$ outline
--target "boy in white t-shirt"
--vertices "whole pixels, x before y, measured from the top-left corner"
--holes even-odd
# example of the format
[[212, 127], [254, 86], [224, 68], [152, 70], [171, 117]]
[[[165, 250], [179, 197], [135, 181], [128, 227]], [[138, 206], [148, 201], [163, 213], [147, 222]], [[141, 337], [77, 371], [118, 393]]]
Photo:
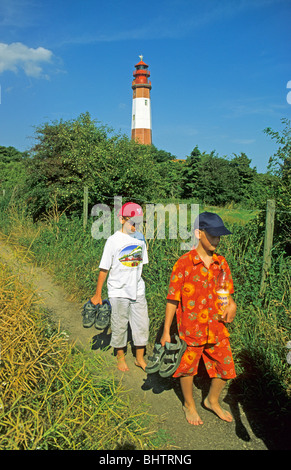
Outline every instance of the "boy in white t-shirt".
[[145, 292], [145, 283], [141, 276], [143, 265], [148, 263], [148, 258], [146, 244], [143, 236], [137, 236], [136, 225], [142, 221], [142, 208], [137, 204], [130, 202], [123, 205], [119, 213], [121, 229], [107, 239], [99, 266], [100, 270], [98, 278], [96, 292], [91, 301], [94, 305], [102, 304], [102, 289], [108, 273], [107, 285], [109, 301], [111, 305], [111, 325], [112, 335], [110, 345], [117, 350], [118, 370], [129, 371], [125, 358], [125, 349], [127, 342], [128, 321], [131, 327], [133, 342], [136, 348], [136, 359], [135, 364], [144, 370], [146, 366], [144, 358], [145, 347], [148, 341], [149, 329], [149, 322]]

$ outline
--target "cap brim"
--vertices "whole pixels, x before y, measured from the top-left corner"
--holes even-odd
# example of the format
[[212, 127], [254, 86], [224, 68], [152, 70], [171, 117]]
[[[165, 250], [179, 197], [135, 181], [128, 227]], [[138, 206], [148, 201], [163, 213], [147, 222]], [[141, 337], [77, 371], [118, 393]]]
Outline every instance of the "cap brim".
[[129, 222], [135, 223], [138, 224], [142, 222], [143, 222], [143, 216], [133, 216], [129, 218]]
[[233, 234], [224, 226], [220, 226], [222, 227], [217, 227], [209, 229], [205, 229], [210, 235], [215, 236], [220, 236]]

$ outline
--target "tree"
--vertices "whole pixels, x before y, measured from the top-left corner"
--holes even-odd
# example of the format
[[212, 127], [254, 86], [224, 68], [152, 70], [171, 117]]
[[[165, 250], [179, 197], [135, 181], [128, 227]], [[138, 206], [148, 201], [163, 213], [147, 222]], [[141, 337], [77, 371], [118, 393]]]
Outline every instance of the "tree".
[[177, 160], [173, 160], [162, 162], [157, 165], [157, 169], [159, 173], [159, 179], [160, 177], [159, 186], [161, 193], [166, 197], [178, 199], [183, 196], [184, 191], [183, 182], [183, 173], [185, 164], [184, 160]]
[[290, 190], [291, 186], [291, 131], [290, 120], [283, 118], [281, 121], [284, 126], [283, 130], [279, 131], [274, 131], [270, 128], [266, 128], [264, 132], [277, 142], [279, 146], [277, 151], [274, 155], [270, 157], [268, 167], [269, 173], [275, 176], [273, 180], [273, 189], [276, 200], [276, 217], [275, 234], [280, 242], [284, 244], [286, 250], [289, 254], [291, 251], [291, 192]]
[[121, 196], [128, 199], [137, 199], [141, 202], [151, 200], [158, 196], [163, 197], [164, 193], [160, 187], [160, 177], [157, 164], [152, 158], [150, 146], [144, 146], [130, 140], [126, 136], [114, 135], [112, 129], [102, 125], [91, 119], [89, 113], [81, 114], [76, 120], [47, 123], [37, 128], [36, 133], [37, 143], [32, 150], [32, 157], [28, 166], [27, 189], [27, 199], [30, 211], [36, 219], [50, 209], [54, 200], [57, 200], [59, 209], [81, 213], [83, 201], [83, 187], [88, 185], [89, 193], [89, 203], [93, 205], [100, 202], [113, 203], [114, 196]]
[[192, 197], [201, 203], [216, 205], [223, 205], [232, 202], [240, 202], [243, 192], [240, 188], [240, 184], [238, 168], [240, 167], [240, 157], [237, 157], [235, 162], [232, 164], [225, 158], [218, 157], [213, 150], [209, 155], [205, 152], [201, 153], [197, 145], [187, 159], [184, 174], [184, 197]]
[[280, 177], [283, 181], [290, 184], [291, 168], [291, 121], [285, 118], [281, 118], [281, 123], [285, 126], [281, 132], [275, 131], [274, 132], [271, 128], [267, 128], [263, 131], [278, 143], [279, 147], [274, 155], [270, 157], [268, 166], [268, 170], [273, 174]]
[[176, 156], [172, 155], [171, 153], [164, 150], [158, 149], [153, 145], [151, 145], [150, 150], [151, 150], [151, 154], [154, 160], [155, 161], [159, 163], [167, 162], [171, 161], [176, 160]]
[[187, 157], [185, 165], [183, 169], [183, 198], [189, 198], [200, 199], [201, 172], [202, 159], [202, 155], [197, 145], [196, 145], [191, 154]]
[[239, 202], [248, 204], [251, 200], [253, 203], [253, 196], [252, 192], [253, 184], [256, 178], [257, 172], [255, 168], [250, 168], [251, 161], [243, 151], [240, 155], [234, 154], [234, 157], [230, 160], [230, 165], [233, 170], [233, 174], [235, 179], [232, 183], [233, 185], [233, 191], [235, 194], [235, 199]]
[[200, 187], [201, 185], [200, 195], [202, 202], [208, 204], [219, 205], [217, 206], [228, 204], [232, 202], [239, 202], [239, 198], [238, 193], [235, 189], [238, 183], [235, 172], [226, 158], [220, 158], [212, 153], [209, 155], [205, 155], [202, 159], [201, 171], [200, 176], [201, 180]]
[[27, 158], [27, 152], [22, 152], [11, 146], [7, 147], [4, 146], [0, 146], [0, 162], [4, 163], [17, 162], [22, 161], [26, 156]]
[[11, 146], [8, 147], [0, 146], [0, 183], [1, 187], [7, 191], [13, 192], [15, 187], [21, 186], [25, 176], [25, 163], [28, 157], [28, 152], [21, 152], [15, 148]]

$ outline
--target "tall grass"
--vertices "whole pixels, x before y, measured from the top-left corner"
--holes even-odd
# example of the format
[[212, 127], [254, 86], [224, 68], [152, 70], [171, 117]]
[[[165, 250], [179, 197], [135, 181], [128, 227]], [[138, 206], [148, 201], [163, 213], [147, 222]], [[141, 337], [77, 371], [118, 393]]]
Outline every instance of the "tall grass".
[[112, 377], [112, 363], [101, 354], [90, 356], [70, 347], [68, 342], [61, 332], [48, 328], [48, 320], [40, 309], [36, 296], [13, 275], [4, 264], [0, 264], [0, 327], [1, 349], [0, 376], [0, 449], [19, 450], [54, 449], [62, 450], [71, 449], [92, 449], [99, 450], [131, 447], [136, 449], [155, 448], [145, 423], [148, 419], [145, 411], [132, 406], [128, 401], [124, 392]]
[[[286, 343], [291, 339], [290, 302], [291, 283], [290, 274], [290, 259], [274, 244], [272, 264], [264, 297], [260, 296], [259, 290], [261, 277], [263, 248], [263, 229], [256, 218], [246, 223], [235, 224], [230, 218], [228, 224], [233, 234], [228, 237], [222, 237], [218, 252], [225, 256], [231, 268], [234, 280], [235, 292], [235, 300], [238, 306], [236, 319], [230, 327], [232, 347], [237, 366], [237, 372], [239, 376], [255, 372], [248, 384], [257, 387], [256, 391], [262, 396], [269, 393], [272, 398], [282, 396], [283, 401], [291, 397], [291, 368], [286, 359]], [[3, 230], [9, 238], [10, 242], [23, 245], [30, 248], [30, 254], [36, 261], [54, 272], [54, 275], [77, 300], [83, 301], [95, 291], [99, 264], [105, 241], [92, 239], [90, 223], [84, 231], [82, 223], [78, 218], [68, 219], [64, 214], [60, 217], [47, 219], [45, 222], [34, 224], [26, 218], [25, 214], [10, 208], [1, 224]], [[180, 246], [181, 240], [160, 240], [156, 238], [148, 241], [150, 263], [144, 267], [144, 277], [146, 285], [146, 293], [149, 307], [151, 340], [154, 341], [163, 321], [169, 279], [173, 265], [181, 254]], [[262, 383], [267, 383], [263, 390], [259, 390]]]

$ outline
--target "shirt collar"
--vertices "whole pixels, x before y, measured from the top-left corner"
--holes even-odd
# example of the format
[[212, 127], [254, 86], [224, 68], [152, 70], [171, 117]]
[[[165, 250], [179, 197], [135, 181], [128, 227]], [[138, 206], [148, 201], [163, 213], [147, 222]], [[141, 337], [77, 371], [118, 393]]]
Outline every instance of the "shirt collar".
[[[193, 248], [190, 253], [190, 255], [192, 259], [193, 264], [196, 265], [200, 263], [204, 264], [197, 251], [195, 248]], [[216, 253], [214, 253], [212, 259], [213, 257], [213, 260], [211, 264], [213, 263], [218, 264], [220, 264], [218, 257]]]

